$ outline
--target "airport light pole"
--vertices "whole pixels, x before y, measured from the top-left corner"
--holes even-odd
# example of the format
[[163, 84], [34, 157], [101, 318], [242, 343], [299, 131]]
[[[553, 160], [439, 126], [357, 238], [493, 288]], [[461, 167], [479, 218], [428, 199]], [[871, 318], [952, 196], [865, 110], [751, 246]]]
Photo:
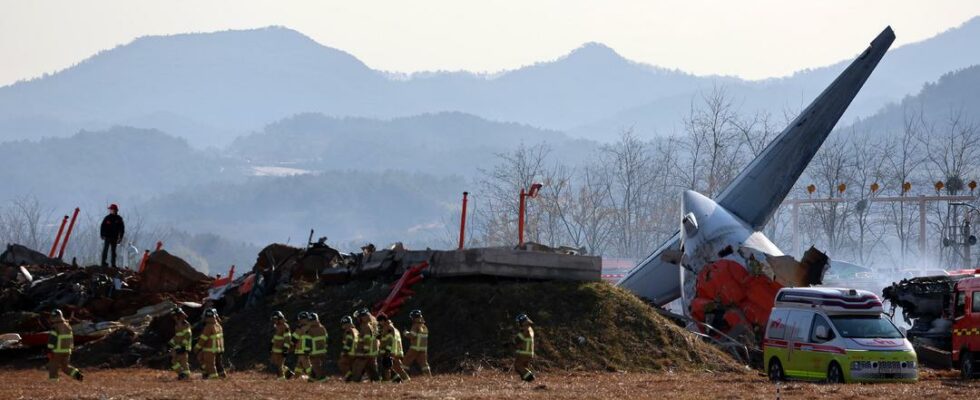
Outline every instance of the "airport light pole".
[[543, 185], [540, 183], [533, 183], [527, 191], [523, 187], [520, 192], [519, 203], [518, 229], [519, 243], [519, 247], [524, 245], [524, 233], [526, 214], [526, 197], [535, 198]]
[[467, 210], [467, 202], [468, 192], [463, 191], [462, 207], [458, 248], [460, 250], [464, 249], [465, 235], [466, 218]]

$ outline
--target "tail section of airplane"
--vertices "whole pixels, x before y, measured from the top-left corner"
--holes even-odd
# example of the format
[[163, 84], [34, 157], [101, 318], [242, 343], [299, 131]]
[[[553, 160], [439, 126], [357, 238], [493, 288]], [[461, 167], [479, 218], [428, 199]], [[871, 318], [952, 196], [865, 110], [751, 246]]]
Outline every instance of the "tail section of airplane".
[[[895, 39], [893, 30], [888, 26], [872, 41], [870, 46], [837, 77], [823, 92], [726, 187], [716, 199], [718, 204], [756, 230], [762, 229], [785, 198], [809, 163]], [[664, 305], [681, 296], [681, 277], [680, 266], [681, 233], [678, 232], [642, 261], [621, 280], [618, 285], [657, 305]]]

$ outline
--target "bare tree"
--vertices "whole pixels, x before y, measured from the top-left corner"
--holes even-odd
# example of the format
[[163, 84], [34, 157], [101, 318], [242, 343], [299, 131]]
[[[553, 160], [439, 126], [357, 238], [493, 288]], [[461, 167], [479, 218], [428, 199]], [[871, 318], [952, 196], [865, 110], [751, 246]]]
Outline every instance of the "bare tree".
[[[902, 196], [908, 195], [903, 189], [903, 184], [907, 182], [911, 183], [918, 168], [923, 162], [922, 154], [924, 146], [919, 138], [922, 120], [921, 108], [918, 112], [905, 107], [903, 114], [903, 129], [900, 135], [893, 139], [896, 143], [894, 150], [888, 158], [886, 164], [891, 172], [888, 185]], [[912, 241], [917, 212], [916, 207], [903, 202], [889, 203], [889, 213], [887, 217], [891, 224], [900, 247], [899, 255], [902, 266], [906, 265]]]

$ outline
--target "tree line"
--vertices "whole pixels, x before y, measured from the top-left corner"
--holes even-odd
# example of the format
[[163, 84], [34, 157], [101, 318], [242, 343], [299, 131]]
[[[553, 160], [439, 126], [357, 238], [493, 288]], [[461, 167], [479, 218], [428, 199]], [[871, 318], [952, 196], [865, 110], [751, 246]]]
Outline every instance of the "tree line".
[[[679, 132], [642, 141], [632, 130], [626, 129], [616, 142], [599, 146], [591, 159], [576, 165], [558, 160], [546, 144], [527, 145], [497, 156], [496, 164], [482, 171], [476, 185], [479, 190], [473, 198], [468, 233], [471, 246], [513, 246], [517, 240], [518, 192], [536, 182], [543, 183], [539, 197], [528, 202], [526, 240], [553, 246], [573, 246], [604, 257], [644, 258], [679, 229], [681, 191], [691, 189], [713, 198], [793, 120], [798, 111], [785, 110], [780, 116], [766, 111], [745, 112], [723, 88], [716, 87], [693, 100]], [[980, 128], [962, 110], [953, 108], [943, 115], [928, 114], [906, 102], [900, 129], [862, 125], [835, 130], [814, 158], [787, 199], [843, 198], [848, 201], [800, 205], [795, 230], [788, 201], [779, 209], [764, 231], [784, 252], [795, 255], [794, 230], [802, 249], [814, 245], [834, 258], [876, 267], [899, 269], [927, 264], [961, 268], [955, 246], [942, 247], [943, 237], [951, 238], [951, 230], [977, 214], [952, 209], [948, 201], [927, 202], [925, 252], [918, 249], [920, 209], [918, 202], [876, 202], [875, 198], [970, 194], [969, 182], [978, 178], [978, 153], [980, 149]], [[456, 226], [457, 216], [447, 226]]]

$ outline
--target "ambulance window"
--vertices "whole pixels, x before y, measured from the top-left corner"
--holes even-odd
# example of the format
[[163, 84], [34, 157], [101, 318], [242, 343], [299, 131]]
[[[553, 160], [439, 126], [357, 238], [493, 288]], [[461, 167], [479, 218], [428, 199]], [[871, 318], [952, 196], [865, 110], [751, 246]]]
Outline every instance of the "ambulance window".
[[807, 342], [813, 313], [805, 311], [791, 311], [789, 318], [789, 327], [791, 328], [791, 332], [786, 333], [790, 340], [801, 342]]
[[785, 339], [786, 328], [788, 312], [787, 310], [774, 310], [770, 316], [769, 325], [767, 329], [767, 337], [773, 339]]
[[975, 313], [980, 313], [980, 291], [978, 291], [973, 293], [972, 298], [972, 312]]
[[[823, 316], [819, 315], [814, 315], [813, 323], [812, 327], [810, 331], [810, 343], [823, 343], [832, 340], [835, 336], [831, 327], [828, 321]], [[816, 337], [816, 332], [820, 326], [824, 327], [827, 337], [820, 339]]]

